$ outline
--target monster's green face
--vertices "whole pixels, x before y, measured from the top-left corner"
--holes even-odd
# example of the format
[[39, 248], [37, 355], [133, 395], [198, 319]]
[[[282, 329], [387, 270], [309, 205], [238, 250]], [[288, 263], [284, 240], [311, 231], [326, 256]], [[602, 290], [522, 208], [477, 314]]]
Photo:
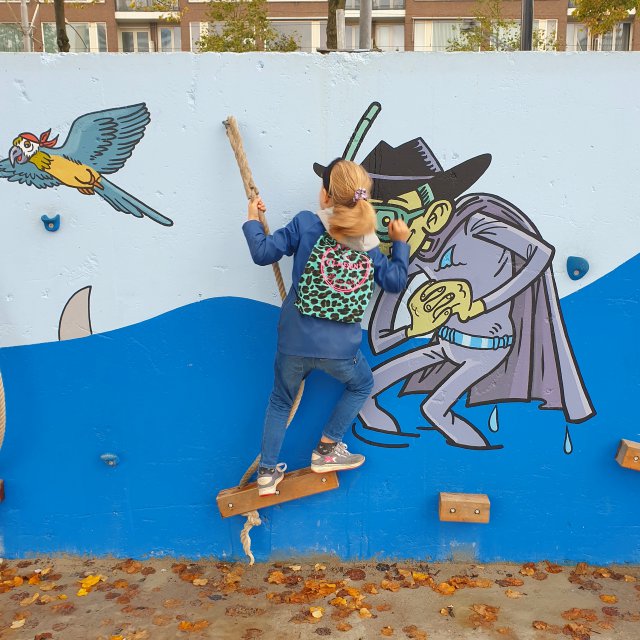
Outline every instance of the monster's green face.
[[409, 243], [412, 255], [428, 242], [428, 235], [438, 233], [447, 223], [450, 217], [452, 209], [451, 203], [446, 200], [436, 200], [430, 186], [426, 184], [411, 192], [400, 195], [386, 201], [370, 200], [377, 214], [377, 233], [380, 239], [382, 252], [388, 253], [391, 243], [388, 233], [388, 228], [391, 221], [401, 219], [406, 223], [411, 232]]

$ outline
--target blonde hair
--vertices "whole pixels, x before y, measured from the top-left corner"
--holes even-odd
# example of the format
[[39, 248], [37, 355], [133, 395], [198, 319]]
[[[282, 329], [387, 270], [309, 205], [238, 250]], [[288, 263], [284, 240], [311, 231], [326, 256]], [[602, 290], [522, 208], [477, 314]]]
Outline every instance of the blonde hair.
[[333, 199], [333, 214], [330, 219], [329, 233], [338, 240], [342, 237], [354, 237], [368, 235], [376, 230], [376, 215], [372, 206], [365, 198], [356, 198], [356, 191], [365, 189], [368, 197], [372, 188], [372, 181], [369, 175], [359, 164], [350, 161], [342, 160], [333, 165], [330, 173], [328, 194]]

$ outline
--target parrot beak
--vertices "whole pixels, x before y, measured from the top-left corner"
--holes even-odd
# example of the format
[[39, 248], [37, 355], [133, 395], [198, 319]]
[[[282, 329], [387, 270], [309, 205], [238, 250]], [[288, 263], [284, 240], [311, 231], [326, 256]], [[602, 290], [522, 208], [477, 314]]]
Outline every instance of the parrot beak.
[[15, 145], [10, 148], [9, 154], [9, 160], [12, 166], [15, 166], [15, 162], [22, 163], [23, 159], [23, 155], [22, 150], [17, 146]]

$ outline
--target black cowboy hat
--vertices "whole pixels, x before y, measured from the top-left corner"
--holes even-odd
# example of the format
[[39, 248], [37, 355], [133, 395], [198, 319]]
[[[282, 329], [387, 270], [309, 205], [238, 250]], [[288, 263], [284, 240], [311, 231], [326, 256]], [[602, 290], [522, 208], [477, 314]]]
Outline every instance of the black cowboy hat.
[[[444, 199], [452, 201], [467, 190], [484, 174], [491, 162], [491, 154], [483, 154], [465, 161], [448, 170], [444, 171], [432, 152], [422, 138], [417, 138], [394, 148], [382, 141], [370, 152], [361, 164], [373, 180], [373, 188], [370, 198], [385, 201], [401, 194], [411, 192], [424, 183], [429, 185], [436, 199]], [[325, 167], [315, 162], [313, 167], [316, 174], [321, 177]]]

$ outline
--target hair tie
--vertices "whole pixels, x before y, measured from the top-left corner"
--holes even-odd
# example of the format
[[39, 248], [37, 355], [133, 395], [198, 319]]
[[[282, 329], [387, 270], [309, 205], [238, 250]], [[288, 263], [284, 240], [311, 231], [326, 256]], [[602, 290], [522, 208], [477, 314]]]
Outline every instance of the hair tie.
[[356, 202], [360, 200], [367, 200], [368, 198], [367, 190], [363, 188], [355, 189], [355, 193], [352, 201]]

